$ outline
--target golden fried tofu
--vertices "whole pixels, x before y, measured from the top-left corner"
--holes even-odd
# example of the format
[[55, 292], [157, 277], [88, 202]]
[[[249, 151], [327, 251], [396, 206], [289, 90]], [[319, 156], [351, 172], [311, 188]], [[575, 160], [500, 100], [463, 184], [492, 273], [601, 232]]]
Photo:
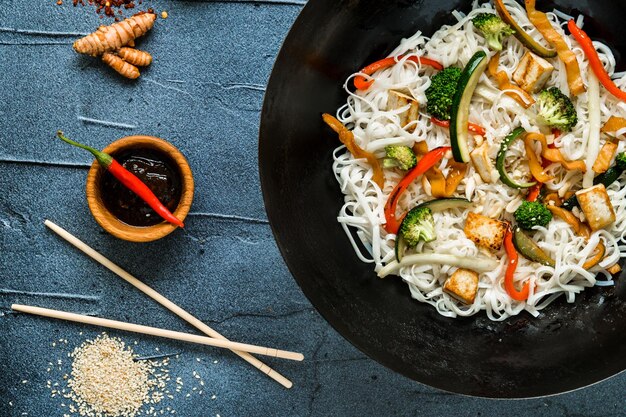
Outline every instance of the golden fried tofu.
[[476, 171], [480, 176], [482, 180], [486, 183], [492, 183], [492, 178], [493, 164], [488, 154], [489, 146], [487, 142], [483, 142], [482, 145], [474, 149], [470, 153], [470, 157], [473, 165]]
[[577, 199], [589, 225], [594, 232], [613, 223], [616, 218], [614, 210], [604, 184], [599, 184], [589, 188], [580, 190], [576, 194]]
[[467, 237], [477, 245], [496, 251], [500, 249], [508, 226], [505, 222], [495, 220], [485, 216], [471, 212], [469, 212], [466, 221], [464, 231]]
[[[399, 109], [408, 105], [410, 105], [409, 109], [400, 114], [400, 125], [403, 127], [409, 123], [419, 118], [419, 103], [412, 97], [400, 92], [394, 90], [390, 90], [388, 95], [387, 108], [389, 110]], [[408, 130], [412, 131], [416, 127], [413, 127]]]
[[549, 78], [554, 69], [554, 66], [544, 59], [528, 51], [527, 50], [513, 74], [513, 79], [521, 88], [530, 93], [535, 93], [541, 90]]
[[443, 286], [444, 291], [453, 297], [467, 304], [472, 304], [477, 294], [479, 278], [478, 273], [470, 270], [460, 268], [455, 271], [445, 282]]

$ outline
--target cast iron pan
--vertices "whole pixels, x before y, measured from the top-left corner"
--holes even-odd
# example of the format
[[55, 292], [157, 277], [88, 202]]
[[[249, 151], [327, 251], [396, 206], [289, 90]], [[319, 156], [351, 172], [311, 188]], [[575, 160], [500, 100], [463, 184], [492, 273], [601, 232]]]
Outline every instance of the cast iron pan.
[[[626, 370], [626, 275], [618, 278], [616, 288], [591, 288], [577, 297], [576, 303], [554, 302], [538, 319], [524, 314], [499, 323], [492, 322], [482, 313], [469, 318], [448, 319], [441, 316], [430, 306], [411, 299], [408, 288], [400, 279], [392, 277], [381, 280], [374, 273], [371, 265], [360, 262], [336, 220], [343, 198], [331, 171], [332, 151], [338, 144], [336, 135], [323, 125], [320, 116], [322, 112], [332, 112], [346, 100], [342, 85], [347, 76], [366, 64], [386, 56], [402, 38], [420, 30], [429, 35], [443, 24], [452, 23], [451, 9], [469, 11], [471, 0], [310, 0], [292, 28], [278, 56], [266, 93], [261, 122], [259, 153], [260, 173], [267, 213], [283, 257], [307, 297], [330, 324], [349, 341], [376, 361], [412, 379], [447, 391], [476, 396], [504, 398], [532, 397], [559, 393], [591, 384]], [[573, 0], [543, 1], [538, 2], [538, 9], [550, 11], [554, 7], [574, 15], [585, 14], [585, 28], [592, 38], [604, 41], [611, 45], [619, 63], [618, 70], [624, 70], [626, 2]]]

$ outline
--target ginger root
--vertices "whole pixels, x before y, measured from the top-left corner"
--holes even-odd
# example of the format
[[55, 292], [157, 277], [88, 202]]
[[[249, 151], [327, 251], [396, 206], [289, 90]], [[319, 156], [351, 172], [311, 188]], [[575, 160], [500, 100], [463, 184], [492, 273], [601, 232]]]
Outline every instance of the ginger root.
[[147, 52], [131, 48], [125, 47], [121, 47], [117, 53], [119, 57], [130, 64], [143, 67], [151, 64], [152, 60], [152, 56]]
[[156, 19], [156, 15], [152, 13], [143, 13], [145, 14], [136, 15], [114, 24], [107, 26], [102, 26], [94, 32], [74, 42], [73, 47], [78, 53], [90, 55], [95, 57], [107, 52], [115, 51], [128, 44], [149, 31], [153, 26]]
[[135, 66], [127, 62], [118, 56], [113, 53], [105, 52], [102, 56], [102, 61], [104, 62], [121, 75], [127, 78], [132, 79], [137, 79], [140, 75], [139, 69]]
[[102, 60], [117, 72], [126, 78], [135, 79], [141, 75], [137, 66], [149, 66], [152, 61], [152, 56], [146, 52], [134, 49], [135, 39], [147, 33], [153, 26], [156, 16], [153, 12], [136, 15], [117, 23], [107, 26], [101, 26], [94, 32], [74, 42], [73, 47], [76, 52], [96, 57], [102, 55]]

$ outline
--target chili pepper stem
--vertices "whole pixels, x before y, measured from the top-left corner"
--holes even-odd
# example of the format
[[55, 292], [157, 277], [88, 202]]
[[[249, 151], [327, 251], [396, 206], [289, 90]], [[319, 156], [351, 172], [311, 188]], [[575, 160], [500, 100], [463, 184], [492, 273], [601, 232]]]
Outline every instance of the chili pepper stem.
[[63, 141], [74, 146], [84, 149], [92, 153], [97, 160], [103, 167], [108, 169], [114, 159], [109, 155], [96, 149], [91, 147], [74, 141], [65, 136], [61, 130], [57, 131], [57, 136]]
[[86, 150], [93, 154], [101, 165], [127, 188], [135, 193], [166, 221], [181, 228], [185, 227], [183, 222], [174, 216], [165, 205], [161, 203], [156, 195], [152, 192], [148, 186], [144, 183], [135, 175], [120, 164], [109, 154], [71, 140], [63, 135], [63, 132], [58, 131], [57, 136], [63, 141], [72, 145]]

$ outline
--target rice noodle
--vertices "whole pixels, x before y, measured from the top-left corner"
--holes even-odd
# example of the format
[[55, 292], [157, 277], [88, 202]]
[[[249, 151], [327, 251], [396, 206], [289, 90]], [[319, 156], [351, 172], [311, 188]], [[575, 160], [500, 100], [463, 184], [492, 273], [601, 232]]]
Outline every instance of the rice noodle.
[[[607, 188], [617, 216], [616, 222], [606, 230], [595, 232], [588, 241], [576, 235], [566, 223], [556, 218], [545, 228], [537, 227], [534, 238], [542, 249], [557, 261], [554, 268], [531, 262], [521, 256], [515, 276], [517, 281], [530, 277], [532, 291], [525, 302], [513, 301], [502, 287], [506, 260], [505, 252], [486, 253], [467, 238], [463, 230], [467, 211], [453, 210], [434, 214], [437, 240], [417, 245], [418, 252], [461, 256], [470, 258], [491, 257], [499, 265], [491, 271], [480, 274], [478, 293], [472, 305], [464, 305], [442, 291], [442, 284], [457, 268], [443, 264], [411, 265], [400, 268], [399, 274], [408, 285], [413, 298], [431, 305], [445, 317], [469, 316], [484, 310], [490, 320], [502, 320], [525, 310], [536, 317], [540, 311], [562, 295], [570, 302], [575, 302], [576, 294], [593, 285], [613, 285], [605, 269], [626, 255], [624, 241], [626, 225], [626, 189], [615, 183]], [[367, 91], [350, 92], [348, 85], [356, 74], [346, 80], [347, 103], [337, 110], [337, 118], [352, 130], [359, 146], [383, 158], [385, 145], [412, 145], [418, 141], [426, 141], [430, 149], [449, 144], [449, 131], [432, 123], [427, 114], [421, 114], [418, 120], [405, 127], [400, 126], [400, 115], [404, 109], [387, 110], [388, 90], [401, 90], [422, 104], [426, 102], [425, 92], [435, 71], [406, 59], [413, 55], [425, 55], [447, 66], [463, 67], [478, 49], [491, 54], [484, 39], [473, 29], [472, 18], [482, 12], [494, 12], [492, 5], [474, 3], [471, 13], [451, 12], [458, 22], [451, 26], [444, 26], [429, 38], [418, 32], [402, 41], [389, 56], [405, 55], [397, 64], [371, 75], [376, 80]], [[385, 219], [383, 208], [389, 194], [403, 175], [393, 170], [385, 170], [386, 181], [383, 191], [372, 181], [372, 171], [364, 160], [356, 160], [341, 146], [334, 151], [333, 171], [345, 198], [338, 219], [362, 262], [373, 263], [376, 273], [395, 260], [394, 249], [395, 236], [383, 230]], [[486, 128], [484, 141], [488, 144], [490, 156], [494, 158], [503, 137], [519, 125], [530, 131], [538, 131], [534, 109], [526, 110], [498, 89], [492, 81], [483, 75], [471, 104], [470, 121]], [[472, 211], [496, 218], [512, 219], [512, 213], [523, 200], [524, 194], [499, 182], [485, 184], [470, 163], [468, 170], [454, 196], [473, 200]], [[580, 119], [572, 131], [554, 140], [567, 160], [584, 159], [589, 146], [601, 146], [605, 139], [597, 143], [590, 128], [589, 90], [573, 100]], [[548, 190], [559, 191], [580, 189], [582, 176], [579, 172], [567, 172], [557, 163], [546, 168], [555, 178], [545, 185]], [[511, 76], [527, 49], [513, 37], [509, 37], [501, 54], [500, 69]], [[428, 182], [415, 181], [407, 190], [399, 203], [400, 209], [405, 211], [431, 198]], [[577, 56], [585, 82], [589, 70], [588, 61], [574, 40], [562, 31], [564, 13], [554, 12], [546, 15]], [[626, 105], [619, 102], [604, 89], [600, 89], [600, 119], [604, 122], [612, 115], [626, 118]], [[506, 7], [519, 24], [540, 43], [546, 42], [529, 21], [523, 8], [512, 0], [505, 0]], [[565, 94], [569, 94], [564, 66], [555, 58], [549, 61], [556, 67], [546, 85], [559, 87]], [[601, 239], [606, 247], [606, 258], [589, 272], [581, 266]], [[615, 68], [615, 60], [608, 46], [595, 42], [600, 58], [611, 75]], [[626, 85], [626, 74], [621, 73], [615, 83], [622, 88]], [[511, 147], [510, 152], [522, 152], [521, 143]], [[624, 152], [625, 145], [621, 140], [618, 150]], [[440, 168], [447, 174], [445, 159]], [[596, 274], [602, 274], [605, 279], [597, 280]]]

